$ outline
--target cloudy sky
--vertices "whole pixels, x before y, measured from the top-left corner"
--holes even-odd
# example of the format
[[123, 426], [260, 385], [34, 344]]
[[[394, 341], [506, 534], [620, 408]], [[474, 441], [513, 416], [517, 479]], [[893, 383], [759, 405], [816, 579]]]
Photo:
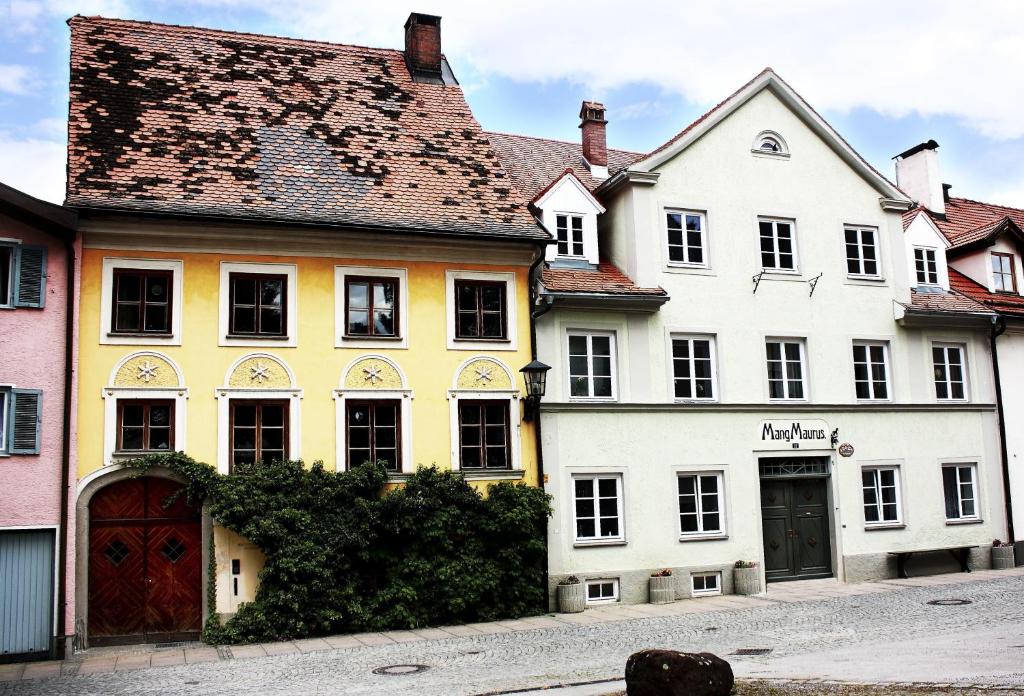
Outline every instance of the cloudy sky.
[[443, 48], [468, 95], [475, 114], [486, 129], [576, 140], [580, 100], [600, 99], [609, 107], [609, 145], [640, 151], [651, 150], [769, 64], [831, 122], [878, 170], [892, 174], [891, 156], [930, 137], [939, 141], [942, 173], [956, 195], [1024, 207], [1024, 2], [1013, 0], [842, 0], [729, 1], [653, 0], [615, 1], [505, 0], [149, 0], [0, 0], [0, 181], [58, 203], [64, 192], [64, 143], [67, 108], [68, 16], [94, 14], [400, 48], [404, 21], [411, 10], [442, 15]]

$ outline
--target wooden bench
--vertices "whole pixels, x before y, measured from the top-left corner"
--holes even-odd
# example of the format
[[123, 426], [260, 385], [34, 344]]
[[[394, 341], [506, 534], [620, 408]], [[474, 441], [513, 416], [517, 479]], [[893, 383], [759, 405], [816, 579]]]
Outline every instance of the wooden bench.
[[969, 560], [970, 546], [962, 547], [949, 547], [926, 549], [919, 549], [911, 551], [889, 552], [889, 555], [896, 555], [898, 577], [905, 579], [909, 577], [906, 570], [906, 564], [910, 557], [916, 554], [929, 553], [948, 552], [957, 560], [960, 565], [962, 572], [970, 573]]

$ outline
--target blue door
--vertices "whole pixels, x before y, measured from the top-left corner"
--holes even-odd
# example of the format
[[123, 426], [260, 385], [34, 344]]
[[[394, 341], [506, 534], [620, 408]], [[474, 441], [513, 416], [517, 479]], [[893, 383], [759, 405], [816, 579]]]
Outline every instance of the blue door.
[[0, 660], [13, 655], [25, 656], [50, 654], [53, 634], [54, 580], [54, 530], [39, 530], [0, 531]]

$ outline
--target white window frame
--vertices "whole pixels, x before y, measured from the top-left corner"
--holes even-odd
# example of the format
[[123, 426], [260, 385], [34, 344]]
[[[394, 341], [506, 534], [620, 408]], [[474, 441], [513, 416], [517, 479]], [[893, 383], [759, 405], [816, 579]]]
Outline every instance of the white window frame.
[[[496, 272], [449, 270], [446, 273], [446, 302], [447, 348], [451, 350], [459, 350], [480, 352], [491, 351], [518, 351], [518, 325], [517, 314], [518, 300], [516, 274], [512, 272]], [[502, 340], [456, 339], [456, 311], [455, 280], [498, 282], [505, 282], [506, 322], [507, 338]]]
[[[284, 263], [227, 262], [221, 262], [220, 267], [219, 300], [219, 327], [218, 346], [271, 347], [296, 347], [298, 342], [297, 275], [297, 264]], [[286, 336], [261, 338], [253, 337], [242, 338], [229, 336], [230, 298], [230, 277], [231, 273], [286, 275]]]
[[[878, 228], [870, 225], [860, 225], [848, 224], [843, 226], [843, 238], [845, 265], [848, 278], [858, 280], [881, 280], [883, 276], [882, 270], [881, 247]], [[872, 274], [864, 272], [864, 250], [866, 246], [863, 240], [863, 232], [871, 232], [874, 240], [872, 246], [875, 255], [876, 273]], [[856, 260], [862, 272], [852, 274], [849, 270], [849, 261], [852, 260], [848, 252], [848, 243], [845, 235], [850, 231], [856, 232], [857, 238], [856, 245], [858, 256]]]
[[[689, 471], [676, 471], [675, 506], [676, 525], [680, 541], [711, 538], [726, 538], [728, 534], [726, 508], [725, 481], [724, 470], [705, 470]], [[720, 521], [718, 530], [704, 530], [701, 480], [701, 476], [713, 476], [717, 478], [717, 485], [718, 511]], [[682, 530], [682, 511], [680, 507], [679, 480], [685, 477], [695, 477], [695, 496], [698, 530], [688, 532]]]
[[[800, 262], [798, 249], [796, 220], [792, 218], [762, 215], [757, 217], [757, 227], [756, 231], [758, 262], [759, 267], [765, 272], [771, 274], [800, 275]], [[760, 223], [772, 223], [773, 257], [777, 265], [780, 259], [778, 229], [778, 223], [784, 223], [790, 225], [793, 263], [793, 268], [765, 267], [762, 260]]]
[[[586, 604], [591, 605], [618, 603], [619, 599], [619, 580], [616, 578], [594, 578], [585, 581], [585, 594]], [[612, 597], [603, 597], [595, 599], [591, 599], [590, 594], [590, 587], [595, 586], [608, 585], [609, 583], [612, 587]]]
[[[809, 383], [806, 344], [806, 339], [798, 337], [787, 337], [769, 336], [764, 339], [764, 360], [767, 394], [770, 402], [804, 402], [809, 401]], [[798, 397], [790, 396], [789, 380], [786, 376], [786, 362], [784, 346], [789, 343], [796, 343], [799, 348], [799, 362], [801, 374], [801, 385], [804, 396]], [[768, 343], [780, 343], [780, 357], [782, 358], [783, 376], [782, 382], [785, 396], [781, 397], [772, 397], [771, 392], [771, 381], [768, 376], [767, 368], [769, 360], [768, 353]]]
[[[345, 348], [408, 349], [408, 321], [409, 313], [408, 269], [403, 267], [364, 267], [335, 265], [335, 348]], [[398, 307], [398, 338], [386, 337], [346, 337], [347, 313], [345, 298], [346, 278], [350, 276], [377, 278], [397, 278], [399, 287], [396, 300]]]
[[[182, 317], [185, 312], [183, 300], [183, 260], [145, 259], [122, 257], [105, 257], [102, 262], [101, 275], [101, 292], [99, 334], [99, 343], [105, 345], [182, 345]], [[153, 270], [166, 271], [172, 274], [171, 327], [170, 336], [118, 335], [111, 332], [113, 293], [113, 275], [115, 270]]]
[[[885, 341], [861, 340], [854, 340], [851, 348], [854, 370], [854, 395], [857, 400], [863, 402], [885, 402], [892, 401], [892, 386], [889, 350], [889, 343]], [[882, 350], [882, 366], [884, 370], [886, 397], [877, 397], [875, 393], [875, 385], [871, 371], [873, 364], [870, 354], [870, 349], [879, 346]], [[870, 393], [868, 397], [862, 397], [857, 394], [857, 386], [856, 367], [857, 363], [855, 351], [859, 347], [865, 348], [866, 367], [868, 371], [867, 385]]]
[[[400, 401], [400, 416], [398, 425], [399, 449], [400, 453], [399, 472], [388, 472], [392, 475], [414, 473], [415, 469], [412, 454], [412, 403], [414, 396], [413, 391], [407, 387], [407, 380], [404, 373], [395, 362], [382, 355], [376, 354], [366, 354], [356, 357], [342, 372], [341, 385], [333, 391], [332, 395], [336, 403], [336, 460], [335, 467], [337, 471], [346, 471], [351, 469], [351, 464], [348, 460], [347, 433], [347, 404], [348, 400], [363, 401]], [[368, 389], [346, 388], [345, 381], [353, 367], [366, 359], [377, 359], [389, 364], [401, 378], [401, 386], [397, 389]]]
[[[892, 464], [869, 464], [861, 467], [861, 498], [862, 504], [861, 506], [865, 527], [868, 528], [903, 527], [903, 516], [901, 466]], [[893, 471], [893, 485], [896, 510], [896, 518], [892, 520], [886, 520], [883, 513], [881, 471]], [[867, 512], [868, 504], [863, 497], [867, 487], [863, 485], [863, 474], [867, 472], [871, 472], [873, 477], [873, 487], [875, 498], [874, 506], [877, 512], [879, 520], [874, 521], [868, 520]]]
[[[942, 478], [943, 504], [943, 513], [947, 524], [955, 524], [968, 522], [977, 522], [982, 520], [981, 513], [981, 499], [979, 486], [978, 463], [973, 462], [944, 462], [941, 467], [943, 474]], [[956, 469], [957, 487], [957, 505], [960, 515], [952, 518], [945, 514], [945, 482], [944, 471], [949, 468]], [[974, 505], [974, 513], [970, 515], [963, 515], [963, 503], [967, 498], [962, 497], [962, 487], [965, 482], [961, 477], [961, 472], [964, 468], [970, 472], [971, 499]]]
[[9, 454], [8, 446], [9, 438], [8, 427], [9, 429], [9, 412], [11, 400], [11, 388], [8, 384], [0, 387], [0, 456], [5, 456]]
[[[669, 355], [671, 379], [671, 393], [675, 401], [680, 403], [701, 402], [718, 402], [719, 395], [716, 336], [712, 334], [670, 334]], [[690, 367], [690, 385], [692, 394], [696, 394], [696, 378], [694, 368], [693, 341], [707, 341], [709, 345], [712, 396], [708, 397], [680, 397], [675, 395], [675, 384], [678, 378], [675, 369], [676, 358], [674, 356], [675, 341], [689, 341], [690, 356], [688, 360]]]
[[[704, 571], [691, 573], [691, 596], [695, 597], [702, 596], [722, 595], [722, 584], [723, 580], [721, 571]], [[714, 589], [697, 589], [695, 579], [698, 578], [715, 578], [716, 586]]]
[[[940, 285], [940, 279], [938, 259], [938, 251], [935, 247], [919, 246], [913, 246], [913, 258], [915, 274], [915, 285], [934, 287]], [[921, 281], [919, 275], [920, 272], [917, 268], [917, 253], [922, 251], [922, 262], [924, 266], [924, 272], [925, 280]], [[929, 262], [928, 255], [931, 254], [931, 263], [933, 267], [933, 271], [929, 272], [928, 266]], [[934, 275], [934, 280], [930, 279], [930, 275]]]
[[[586, 259], [586, 215], [578, 212], [555, 211], [553, 214], [555, 221], [555, 250], [557, 258], [572, 259]], [[561, 243], [559, 236], [558, 219], [560, 216], [566, 218], [566, 239], [567, 253], [563, 254], [559, 252], [558, 248]], [[572, 253], [572, 248], [575, 243], [572, 237], [572, 219], [580, 219], [580, 237], [579, 246], [581, 250], [579, 254]]]
[[[574, 546], [583, 546], [621, 544], [625, 542], [624, 482], [622, 473], [573, 473], [570, 477], [570, 492], [572, 516], [572, 526]], [[576, 503], [577, 499], [575, 484], [577, 480], [589, 480], [593, 483], [594, 495], [594, 520], [596, 537], [577, 537], [577, 512]], [[618, 524], [618, 534], [614, 536], [601, 536], [599, 482], [602, 478], [616, 481], [616, 517]]]
[[[566, 367], [566, 393], [570, 401], [617, 401], [618, 395], [617, 337], [615, 331], [576, 329], [568, 329], [566, 333], [565, 345]], [[609, 337], [611, 396], [593, 396], [593, 337]], [[570, 341], [571, 337], [585, 337], [587, 341], [587, 374], [588, 396], [572, 396], [572, 383]]]
[[0, 297], [0, 309], [14, 309], [14, 300], [16, 280], [15, 274], [16, 268], [16, 259], [20, 245], [20, 240], [12, 240], [4, 238], [0, 238], [0, 247], [9, 249], [8, 271], [8, 296], [5, 298]]
[[[932, 367], [932, 382], [936, 401], [942, 403], [961, 403], [968, 402], [970, 398], [967, 352], [967, 346], [963, 343], [934, 341], [930, 344], [929, 361]], [[950, 379], [949, 362], [949, 349], [956, 349], [960, 352], [963, 395], [962, 397], [951, 397], [952, 391], [951, 386], [955, 383]], [[939, 397], [938, 390], [939, 382], [934, 373], [936, 365], [934, 358], [934, 348], [943, 348], [943, 366], [946, 377], [944, 381], [947, 391], [947, 398]]]
[[453, 471], [461, 471], [461, 430], [459, 420], [459, 400], [481, 401], [488, 400], [507, 402], [509, 415], [510, 461], [510, 469], [502, 470], [468, 470], [463, 472], [467, 478], [490, 480], [521, 480], [525, 475], [522, 456], [522, 428], [520, 400], [522, 394], [514, 387], [510, 389], [482, 389], [460, 388], [458, 384], [459, 376], [467, 366], [479, 360], [486, 360], [504, 373], [510, 384], [515, 385], [515, 375], [509, 367], [493, 356], [477, 355], [469, 357], [456, 368], [451, 388], [446, 395], [449, 401], [450, 453], [450, 466]]
[[[751, 152], [756, 155], [774, 158], [781, 158], [786, 159], [790, 157], [790, 153], [788, 145], [783, 137], [777, 132], [770, 130], [763, 130], [756, 136], [751, 145]], [[762, 149], [761, 146], [765, 139], [771, 139], [779, 146], [779, 151], [774, 151]]]
[[[682, 268], [700, 268], [705, 269], [710, 268], [709, 255], [708, 230], [707, 215], [705, 211], [683, 208], [665, 207], [662, 212], [663, 218], [663, 231], [665, 243], [665, 250], [668, 266]], [[680, 261], [671, 259], [671, 249], [674, 245], [670, 244], [668, 233], [668, 218], [669, 214], [677, 214], [682, 216], [683, 249], [685, 260]], [[686, 218], [688, 215], [697, 216], [700, 221], [700, 235], [701, 241], [700, 245], [702, 262], [695, 262], [690, 260], [689, 246], [687, 242]]]

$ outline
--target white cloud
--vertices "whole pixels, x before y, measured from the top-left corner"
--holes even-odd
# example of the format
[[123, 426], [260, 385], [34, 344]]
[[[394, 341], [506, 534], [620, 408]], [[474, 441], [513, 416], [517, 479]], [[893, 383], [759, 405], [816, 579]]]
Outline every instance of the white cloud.
[[0, 132], [0, 181], [8, 185], [42, 199], [57, 203], [62, 203], [65, 195], [65, 170], [66, 148], [64, 142], [33, 138], [19, 139]]
[[28, 91], [28, 81], [30, 74], [30, 70], [26, 67], [21, 65], [7, 64], [0, 64], [0, 92], [6, 92], [19, 95], [24, 94]]

